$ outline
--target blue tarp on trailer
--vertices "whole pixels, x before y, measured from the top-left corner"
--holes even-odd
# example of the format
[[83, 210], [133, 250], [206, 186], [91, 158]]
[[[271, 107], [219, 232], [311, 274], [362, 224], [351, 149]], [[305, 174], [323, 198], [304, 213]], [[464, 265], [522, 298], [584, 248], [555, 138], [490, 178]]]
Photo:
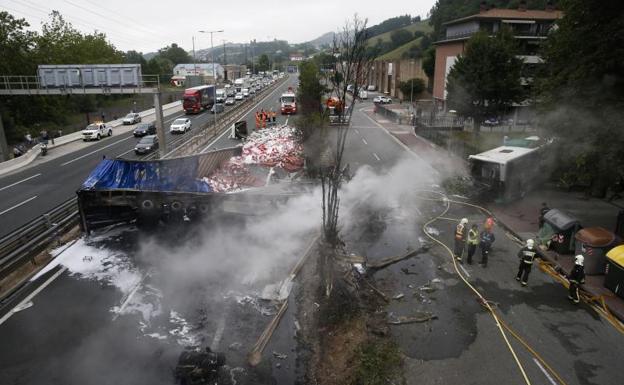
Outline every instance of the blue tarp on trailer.
[[169, 192], [210, 193], [211, 189], [209, 185], [201, 180], [199, 170], [199, 157], [193, 157], [182, 158], [153, 161], [135, 161], [118, 159], [112, 160], [104, 159], [96, 167], [82, 185], [83, 190], [105, 191], [110, 190], [131, 190]]

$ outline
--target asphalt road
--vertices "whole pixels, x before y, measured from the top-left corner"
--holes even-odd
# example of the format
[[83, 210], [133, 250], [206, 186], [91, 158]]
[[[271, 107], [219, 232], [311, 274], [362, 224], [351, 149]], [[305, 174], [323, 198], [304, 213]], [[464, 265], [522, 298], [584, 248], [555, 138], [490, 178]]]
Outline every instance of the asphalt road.
[[[137, 140], [130, 132], [105, 138], [100, 141], [85, 143], [81, 142], [71, 143], [57, 149], [52, 149], [45, 158], [40, 158], [24, 169], [0, 178], [0, 238], [22, 225], [50, 210], [73, 196], [82, 183], [103, 157], [112, 158], [120, 157], [130, 159], [141, 159], [132, 152]], [[279, 107], [277, 102], [281, 92], [296, 83], [295, 77], [291, 77], [283, 84], [268, 94], [264, 92], [256, 97], [260, 108], [270, 109]], [[168, 130], [170, 123], [175, 119], [186, 115], [181, 111], [165, 117], [166, 136], [169, 149], [181, 143], [192, 135], [193, 129], [188, 133], [171, 135]], [[208, 111], [195, 115], [188, 115], [194, 127], [198, 127], [215, 118]], [[245, 116], [249, 127], [256, 125], [252, 117], [255, 109]], [[218, 144], [225, 146], [226, 138]], [[228, 106], [227, 110], [237, 106]]]
[[[228, 366], [224, 372], [223, 384], [293, 384], [299, 368], [296, 357], [296, 322], [292, 317], [298, 301], [291, 300], [285, 317], [265, 351], [263, 362], [254, 369], [245, 364], [247, 352], [276, 309], [256, 299], [265, 285], [283, 278], [302, 250], [305, 228], [296, 231], [311, 215], [301, 200], [286, 219], [282, 215], [274, 222], [261, 218], [215, 218], [204, 228], [196, 226], [145, 233], [126, 227], [94, 235], [77, 250], [77, 263], [67, 271], [53, 269], [35, 283], [48, 285], [9, 318], [0, 313], [0, 360], [3, 364], [0, 384], [92, 384], [113, 383], [136, 384], [170, 384], [177, 355], [190, 340], [226, 352]], [[375, 284], [390, 297], [403, 294], [401, 300], [392, 300], [387, 309], [390, 317], [413, 315], [417, 312], [429, 312], [438, 316], [433, 322], [391, 326], [391, 335], [404, 355], [407, 384], [526, 384], [493, 319], [481, 307], [470, 290], [458, 278], [444, 249], [437, 248], [375, 273]], [[495, 304], [501, 316], [569, 385], [622, 384], [624, 378], [618, 366], [623, 337], [587, 307], [568, 304], [565, 290], [535, 268], [525, 289], [514, 280], [517, 246], [497, 227], [496, 240], [487, 270], [475, 264], [460, 267], [473, 285]], [[420, 200], [421, 190], [433, 188], [430, 181], [436, 174], [426, 159], [407, 151], [360, 109], [370, 107], [370, 101], [356, 105], [345, 154], [354, 171], [366, 172], [369, 166], [377, 176], [355, 180], [344, 188], [363, 192], [361, 204], [345, 224], [343, 236], [349, 249], [374, 261], [419, 246], [425, 237], [421, 228], [426, 219], [442, 213], [443, 203]], [[454, 222], [448, 219], [466, 217], [478, 224], [484, 219], [478, 210], [453, 206], [447, 215], [432, 225], [445, 243], [451, 244]], [[545, 370], [516, 340], [510, 342], [532, 384], [557, 384]], [[222, 135], [208, 149], [226, 147], [237, 143]], [[90, 264], [103, 252], [108, 255], [103, 272]], [[411, 171], [396, 172], [398, 162]], [[387, 194], [379, 194], [379, 183]], [[271, 108], [270, 102], [257, 107]]]

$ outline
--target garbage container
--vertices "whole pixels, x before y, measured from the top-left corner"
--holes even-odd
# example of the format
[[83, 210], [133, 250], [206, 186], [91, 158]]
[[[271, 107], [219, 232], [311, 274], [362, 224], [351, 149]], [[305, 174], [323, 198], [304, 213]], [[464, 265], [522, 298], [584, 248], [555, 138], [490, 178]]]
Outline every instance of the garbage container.
[[621, 243], [621, 239], [611, 232], [601, 227], [583, 228], [577, 232], [575, 236], [576, 242], [576, 254], [583, 254], [585, 257], [585, 273], [588, 275], [595, 275], [604, 274], [606, 265], [606, 253], [615, 246]]
[[544, 216], [545, 227], [548, 226], [547, 229], [551, 229], [552, 233], [549, 248], [560, 254], [572, 254], [575, 250], [575, 235], [581, 228], [580, 221], [574, 217], [557, 209], [550, 209]]
[[606, 254], [607, 260], [604, 284], [604, 286], [614, 292], [618, 297], [624, 298], [624, 245], [620, 245], [612, 249]]

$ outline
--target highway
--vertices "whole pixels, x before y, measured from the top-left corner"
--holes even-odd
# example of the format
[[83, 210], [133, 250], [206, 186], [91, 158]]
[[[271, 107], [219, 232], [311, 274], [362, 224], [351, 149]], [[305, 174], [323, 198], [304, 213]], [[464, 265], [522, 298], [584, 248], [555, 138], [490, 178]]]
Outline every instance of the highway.
[[[40, 157], [30, 165], [19, 171], [0, 177], [0, 237], [15, 229], [72, 197], [85, 179], [103, 157], [112, 158], [121, 157], [131, 159], [141, 159], [132, 152], [136, 141], [131, 132], [106, 138], [98, 142], [73, 142], [57, 149], [52, 149], [46, 157]], [[245, 116], [249, 127], [255, 127], [253, 115], [256, 109], [264, 108], [268, 109], [273, 108], [277, 110], [279, 95], [290, 86], [296, 84], [296, 77], [291, 77], [268, 94], [264, 92], [255, 98], [258, 102], [252, 105], [252, 109]], [[208, 111], [196, 115], [187, 115], [195, 128], [186, 134], [172, 136], [168, 130], [169, 124], [178, 117], [186, 116], [180, 111], [172, 115], [166, 116], [164, 122], [169, 150], [172, 145], [181, 143], [202, 125], [215, 118]], [[219, 144], [224, 147], [228, 141], [224, 138]], [[278, 121], [284, 121], [285, 118], [278, 115]]]

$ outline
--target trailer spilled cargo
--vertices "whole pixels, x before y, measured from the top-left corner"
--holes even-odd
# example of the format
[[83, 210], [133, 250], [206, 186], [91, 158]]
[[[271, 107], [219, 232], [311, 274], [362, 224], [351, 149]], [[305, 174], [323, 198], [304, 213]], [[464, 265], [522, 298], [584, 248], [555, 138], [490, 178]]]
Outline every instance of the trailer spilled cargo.
[[77, 192], [82, 227], [85, 232], [101, 227], [124, 222], [135, 222], [139, 225], [146, 226], [168, 223], [196, 222], [221, 213], [245, 215], [263, 215], [277, 205], [300, 193], [302, 185], [292, 181], [301, 181], [304, 166], [302, 145], [298, 142], [299, 134], [297, 129], [286, 126], [256, 131], [250, 134], [242, 145], [190, 156], [149, 161], [118, 159], [103, 159], [91, 173]]

